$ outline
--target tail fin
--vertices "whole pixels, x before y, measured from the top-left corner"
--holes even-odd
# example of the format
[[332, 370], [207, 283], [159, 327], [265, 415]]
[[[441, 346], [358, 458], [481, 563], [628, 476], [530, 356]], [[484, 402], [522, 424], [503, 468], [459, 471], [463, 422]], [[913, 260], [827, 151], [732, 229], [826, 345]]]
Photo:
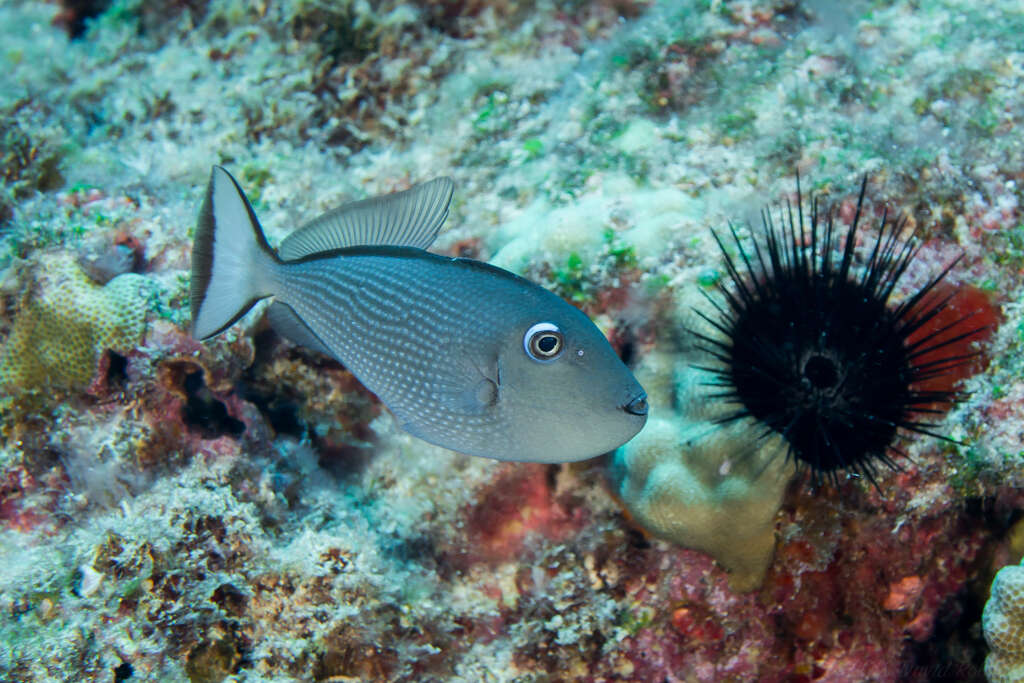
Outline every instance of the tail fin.
[[201, 340], [215, 335], [233, 324], [259, 300], [271, 294], [269, 273], [279, 260], [267, 243], [253, 210], [235, 179], [223, 168], [215, 166], [212, 170], [209, 184], [200, 212], [192, 254], [191, 301], [193, 336]]

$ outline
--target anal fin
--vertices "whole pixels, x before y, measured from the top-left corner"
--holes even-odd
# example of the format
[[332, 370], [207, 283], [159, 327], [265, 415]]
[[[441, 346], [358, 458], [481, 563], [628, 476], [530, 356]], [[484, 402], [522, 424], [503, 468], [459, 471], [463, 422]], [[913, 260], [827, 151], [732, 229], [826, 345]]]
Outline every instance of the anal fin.
[[281, 301], [275, 301], [270, 306], [267, 312], [267, 316], [274, 330], [282, 336], [300, 345], [310, 349], [333, 357], [332, 353], [324, 343], [309, 327], [291, 307]]

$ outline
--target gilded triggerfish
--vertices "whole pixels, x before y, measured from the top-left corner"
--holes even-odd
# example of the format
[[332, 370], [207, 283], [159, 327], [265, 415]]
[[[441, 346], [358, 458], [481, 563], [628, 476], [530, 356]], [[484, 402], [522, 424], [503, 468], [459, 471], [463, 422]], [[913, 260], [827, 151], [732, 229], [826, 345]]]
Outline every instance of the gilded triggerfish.
[[446, 217], [454, 185], [450, 178], [438, 178], [402, 192], [348, 204], [328, 212], [285, 238], [276, 254], [268, 244], [252, 208], [235, 179], [224, 168], [214, 167], [199, 217], [192, 259], [191, 304], [194, 336], [205, 340], [232, 325], [260, 299], [275, 297], [267, 313], [276, 330], [292, 340], [336, 358], [385, 403], [405, 430], [424, 440], [463, 453], [513, 461], [566, 462], [589, 458], [615, 449], [633, 437], [646, 424], [646, 393], [588, 316], [545, 289], [505, 270], [471, 259], [448, 257], [427, 252]]

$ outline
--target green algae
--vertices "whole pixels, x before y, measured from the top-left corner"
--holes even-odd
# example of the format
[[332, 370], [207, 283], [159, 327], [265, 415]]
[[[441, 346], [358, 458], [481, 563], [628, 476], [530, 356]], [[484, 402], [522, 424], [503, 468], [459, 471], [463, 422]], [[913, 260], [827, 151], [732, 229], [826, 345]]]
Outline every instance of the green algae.
[[564, 298], [577, 302], [582, 302], [587, 299], [584, 264], [580, 255], [576, 252], [570, 252], [565, 261], [564, 266], [554, 270], [553, 277], [557, 292]]

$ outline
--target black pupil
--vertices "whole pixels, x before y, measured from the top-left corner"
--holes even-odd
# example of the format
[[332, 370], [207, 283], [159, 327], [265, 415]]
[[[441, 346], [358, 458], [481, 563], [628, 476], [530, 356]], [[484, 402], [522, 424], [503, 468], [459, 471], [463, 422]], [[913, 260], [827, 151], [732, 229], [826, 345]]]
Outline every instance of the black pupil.
[[548, 334], [540, 336], [537, 342], [537, 347], [540, 352], [544, 354], [550, 354], [555, 350], [558, 344], [558, 339], [554, 335]]
[[828, 389], [836, 386], [839, 379], [835, 363], [831, 359], [818, 355], [808, 358], [804, 366], [804, 375], [816, 389]]

